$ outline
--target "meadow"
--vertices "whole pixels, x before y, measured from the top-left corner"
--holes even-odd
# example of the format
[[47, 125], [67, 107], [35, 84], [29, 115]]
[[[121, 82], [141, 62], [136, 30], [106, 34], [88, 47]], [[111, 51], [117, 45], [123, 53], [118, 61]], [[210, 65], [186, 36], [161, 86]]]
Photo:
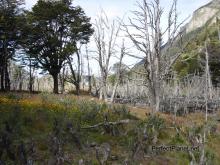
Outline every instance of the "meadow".
[[[108, 104], [89, 97], [78, 97], [71, 95], [54, 95], [45, 93], [32, 95], [23, 93], [9, 93], [0, 95], [0, 164], [52, 164], [71, 164], [76, 165], [81, 164], [90, 165], [109, 164], [117, 165], [126, 164], [136, 165], [143, 164], [189, 164], [190, 162], [199, 163], [203, 147], [205, 152], [206, 162], [211, 165], [220, 163], [220, 122], [219, 124], [220, 115], [209, 115], [208, 123], [205, 123], [204, 113], [189, 114], [188, 116], [179, 116], [175, 118], [172, 115], [159, 113], [155, 115], [151, 115], [148, 110], [121, 105]], [[199, 142], [205, 129], [207, 133], [207, 137], [204, 145]], [[194, 150], [181, 150], [180, 147], [194, 147]], [[172, 150], [168, 147], [175, 147]]]

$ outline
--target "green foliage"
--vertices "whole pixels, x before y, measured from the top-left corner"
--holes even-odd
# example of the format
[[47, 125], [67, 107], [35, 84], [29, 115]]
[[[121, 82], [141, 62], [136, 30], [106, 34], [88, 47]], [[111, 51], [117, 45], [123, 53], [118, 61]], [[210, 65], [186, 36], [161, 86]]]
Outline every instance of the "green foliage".
[[111, 112], [116, 116], [117, 116], [122, 119], [132, 119], [137, 120], [137, 118], [129, 113], [131, 112], [129, 111], [127, 106], [125, 105], [116, 105], [118, 106], [112, 105], [114, 106], [109, 106], [108, 108], [110, 112]]
[[[124, 117], [127, 112], [126, 107], [119, 107], [123, 112], [119, 113], [108, 111], [108, 106], [105, 104], [82, 100], [75, 100], [75, 98], [67, 97], [58, 97], [55, 95], [50, 95], [45, 93], [40, 96], [39, 100], [45, 100], [40, 104], [35, 105], [33, 100], [26, 101], [29, 97], [19, 95], [20, 99], [17, 100], [18, 95], [11, 94], [7, 95], [7, 99], [4, 104], [0, 106], [0, 140], [1, 138], [2, 132], [5, 132], [5, 124], [6, 122], [13, 131], [12, 139], [9, 145], [14, 147], [13, 152], [17, 152], [18, 147], [23, 141], [26, 147], [30, 141], [34, 142], [38, 154], [41, 155], [36, 162], [46, 162], [51, 155], [51, 136], [56, 132], [56, 136], [64, 142], [65, 153], [74, 153], [74, 160], [70, 160], [73, 162], [81, 157], [87, 151], [77, 151], [78, 146], [74, 135], [69, 132], [70, 127], [75, 131], [77, 137], [84, 146], [95, 141], [98, 145], [105, 142], [109, 142], [113, 145], [117, 145], [120, 144], [124, 136], [114, 137], [107, 134], [101, 135], [102, 131], [100, 129], [91, 131], [83, 130], [79, 129], [84, 126], [96, 124], [104, 121], [104, 116], [109, 112], [108, 119], [110, 121], [117, 121]], [[7, 154], [0, 158], [1, 160], [9, 162], [10, 159]], [[95, 156], [91, 157], [91, 161], [95, 160]], [[33, 106], [27, 106], [27, 104], [31, 104]], [[117, 109], [116, 105], [113, 109]]]
[[156, 115], [151, 115], [146, 119], [145, 120], [138, 122], [140, 123], [135, 126], [128, 134], [127, 141], [128, 145], [134, 154], [140, 152], [140, 153], [151, 154], [152, 152], [151, 147], [152, 145], [156, 145], [160, 142], [158, 140], [163, 129], [165, 125], [163, 119]]
[[[206, 154], [207, 162], [215, 165], [219, 158], [214, 151], [216, 151], [215, 147], [219, 140], [219, 136], [217, 133], [216, 122], [212, 121], [208, 122], [206, 126], [202, 125], [193, 125], [184, 129], [177, 127], [179, 131], [177, 132], [173, 129], [169, 129], [169, 125], [160, 115], [148, 115], [145, 120], [139, 120], [131, 115], [127, 107], [122, 105], [110, 105], [73, 97], [71, 96], [58, 96], [45, 93], [38, 96], [33, 96], [22, 94], [6, 94], [0, 97], [0, 140], [5, 133], [10, 135], [10, 147], [14, 153], [17, 153], [20, 145], [22, 141], [27, 148], [32, 141], [35, 147], [37, 158], [34, 162], [39, 165], [43, 162], [47, 163], [50, 158], [53, 154], [50, 147], [54, 146], [52, 138], [57, 137], [61, 143], [61, 149], [65, 155], [71, 155], [69, 162], [76, 165], [80, 159], [89, 160], [87, 161], [96, 163], [95, 148], [90, 147], [91, 144], [97, 146], [106, 143], [110, 144], [112, 151], [112, 155], [117, 155], [119, 160], [113, 161], [109, 161], [110, 164], [123, 162], [127, 158], [132, 159], [133, 152], [139, 148], [148, 156], [152, 156], [156, 159], [149, 159], [150, 163], [156, 163], [164, 157], [169, 158], [175, 158], [175, 161], [180, 162], [189, 163], [191, 158], [187, 152], [152, 152], [151, 145], [190, 145], [187, 137], [196, 137], [203, 132], [204, 128], [207, 130], [207, 145]], [[108, 121], [114, 122], [126, 119], [131, 119], [130, 123], [117, 126], [119, 134], [115, 136], [104, 132], [104, 128], [100, 127], [93, 129], [81, 129], [84, 127], [91, 126], [102, 123], [107, 116]], [[15, 161], [10, 159], [5, 151], [0, 159], [7, 163]], [[199, 158], [199, 154], [195, 152], [196, 160]], [[170, 160], [169, 164], [176, 164]], [[8, 133], [7, 129], [11, 130], [12, 133]], [[135, 163], [140, 164], [138, 160], [134, 161]], [[79, 148], [80, 144], [83, 146], [81, 150]], [[16, 155], [16, 160], [19, 158]]]
[[182, 136], [178, 133], [176, 134], [175, 135], [172, 139], [170, 143], [170, 144], [174, 145], [181, 144], [185, 144], [186, 142], [186, 141], [183, 136]]
[[[29, 25], [30, 31], [28, 31], [29, 35], [27, 35], [29, 43], [30, 44], [26, 46], [29, 48], [28, 52], [39, 61], [43, 68], [50, 72], [48, 73], [53, 73], [55, 69], [59, 69], [62, 65], [63, 61], [68, 57], [73, 54], [76, 50], [76, 42], [87, 43], [89, 38], [93, 31], [91, 28], [90, 19], [86, 17], [84, 11], [79, 7], [73, 7], [62, 2], [57, 2], [43, 1], [41, 0], [33, 7], [32, 12], [28, 12], [27, 16]], [[47, 58], [50, 59], [48, 62]]]
[[[220, 76], [219, 67], [219, 62], [220, 42], [218, 36], [218, 28], [220, 27], [219, 23], [211, 25], [207, 23], [205, 26], [187, 34], [184, 37], [184, 43], [188, 43], [188, 44], [180, 58], [178, 59], [173, 68], [178, 74], [180, 78], [185, 76], [188, 74], [195, 74], [200, 75], [204, 73], [205, 61], [205, 51], [204, 44], [205, 46], [205, 41], [209, 41], [208, 42], [209, 64], [213, 82], [213, 84], [217, 84], [219, 80], [218, 81], [219, 74]], [[189, 37], [187, 36], [192, 36], [194, 37]]]
[[18, 101], [22, 98], [19, 94], [10, 93], [6, 96], [8, 99], [17, 100]]
[[108, 81], [113, 87], [115, 85], [116, 81], [116, 76], [117, 75], [113, 74], [109, 76], [108, 77]]
[[22, 35], [22, 29], [23, 25], [22, 24], [24, 21], [23, 11], [21, 8], [21, 6], [24, 1], [22, 0], [1, 0], [0, 3], [0, 58], [1, 56], [0, 61], [1, 70], [0, 68], [1, 84], [1, 90], [10, 90], [10, 84], [9, 69], [8, 65], [9, 61], [15, 58], [15, 53], [20, 47]]
[[20, 6], [25, 1], [21, 0], [11, 0], [13, 1], [2, 0], [0, 3], [0, 53], [5, 56], [6, 56], [5, 52], [6, 53], [8, 53], [6, 59], [10, 58], [14, 55], [16, 47], [17, 49], [19, 45], [19, 41], [21, 38], [21, 34], [22, 22], [24, 19], [23, 20], [22, 10]]
[[156, 115], [150, 115], [148, 118], [140, 123], [140, 127], [146, 127], [146, 128], [151, 130], [152, 129], [159, 131], [160, 130], [163, 128], [164, 128], [164, 121], [165, 123], [164, 119], [163, 119], [160, 117]]
[[72, 55], [77, 51], [77, 43], [86, 44], [89, 40], [89, 39], [93, 32], [90, 22], [90, 18], [86, 17], [84, 12], [80, 6], [74, 7], [69, 3], [65, 3], [64, 1], [53, 1], [55, 2], [39, 0], [36, 5], [31, 9], [33, 11], [27, 12], [26, 37], [25, 41], [23, 45], [27, 53], [28, 54], [37, 61], [39, 65], [44, 71], [48, 71], [54, 78], [54, 92], [57, 93], [58, 87], [58, 82], [57, 77], [62, 67], [64, 62]]
[[95, 124], [99, 121], [100, 123], [102, 119], [102, 117], [101, 113], [103, 113], [103, 107], [105, 110], [105, 108], [102, 104], [98, 105], [94, 102], [91, 102], [83, 101], [79, 103], [78, 102], [78, 107], [80, 111], [81, 114], [80, 115], [81, 124], [84, 125], [90, 125]]
[[183, 54], [177, 61], [174, 66], [174, 70], [178, 73], [179, 77], [184, 77], [189, 74], [194, 74], [202, 72], [202, 70], [201, 66], [199, 62], [198, 54], [196, 52], [192, 52], [189, 54]]
[[108, 75], [108, 80], [111, 85], [114, 86], [118, 78], [118, 74], [119, 76], [119, 84], [122, 84], [126, 83], [127, 77], [131, 76], [129, 74], [129, 72], [126, 65], [122, 63], [120, 67], [120, 63], [118, 62], [119, 63], [115, 63], [112, 67], [112, 69], [111, 69], [113, 73], [109, 76]]

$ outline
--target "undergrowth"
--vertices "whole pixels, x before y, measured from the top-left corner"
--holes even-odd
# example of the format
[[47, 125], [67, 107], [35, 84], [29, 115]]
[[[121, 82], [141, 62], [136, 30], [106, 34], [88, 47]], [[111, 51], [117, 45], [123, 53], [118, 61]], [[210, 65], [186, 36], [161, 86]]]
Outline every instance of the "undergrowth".
[[[35, 164], [46, 164], [61, 161], [61, 164], [77, 164], [83, 160], [85, 164], [98, 164], [97, 151], [106, 143], [111, 147], [111, 151], [106, 162], [109, 164], [122, 164], [126, 163], [131, 165], [138, 164], [189, 164], [192, 160], [189, 152], [181, 152], [152, 150], [153, 146], [191, 146], [200, 144], [193, 144], [203, 133], [206, 129], [207, 135], [206, 149], [205, 152], [207, 164], [217, 164], [220, 162], [219, 125], [217, 121], [211, 121], [204, 125], [199, 124], [191, 125], [175, 125], [158, 115], [146, 115], [145, 119], [141, 120], [131, 114], [129, 108], [123, 105], [112, 105], [87, 99], [79, 98], [70, 95], [66, 96], [63, 95], [59, 96], [47, 94], [34, 95], [22, 94], [2, 94], [0, 97], [0, 163], [11, 164], [25, 164], [32, 162]], [[120, 121], [129, 120], [129, 123], [110, 126], [108, 129], [114, 129], [115, 134], [106, 133], [106, 122], [118, 122]], [[197, 162], [199, 162], [200, 150], [193, 153]], [[104, 125], [86, 130], [84, 128], [96, 125], [100, 123]]]

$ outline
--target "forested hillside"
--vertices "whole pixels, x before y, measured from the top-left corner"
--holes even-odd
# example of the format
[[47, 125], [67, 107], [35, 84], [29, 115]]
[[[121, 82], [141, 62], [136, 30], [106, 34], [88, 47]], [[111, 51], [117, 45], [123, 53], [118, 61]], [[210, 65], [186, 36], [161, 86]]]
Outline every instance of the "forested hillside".
[[191, 39], [186, 48], [186, 49], [181, 57], [177, 62], [174, 67], [177, 72], [180, 76], [185, 76], [188, 74], [195, 74], [200, 75], [204, 74], [205, 58], [205, 44], [204, 44], [207, 38], [208, 38], [207, 44], [207, 48], [209, 53], [209, 60], [210, 70], [212, 77], [212, 81], [216, 86], [219, 82], [218, 78], [219, 76], [219, 54], [220, 49], [219, 30], [220, 26], [218, 18], [216, 18], [216, 23], [212, 24], [208, 24], [211, 22], [207, 22], [207, 24], [200, 28], [195, 31], [191, 32], [190, 35], [196, 36], [192, 39]]

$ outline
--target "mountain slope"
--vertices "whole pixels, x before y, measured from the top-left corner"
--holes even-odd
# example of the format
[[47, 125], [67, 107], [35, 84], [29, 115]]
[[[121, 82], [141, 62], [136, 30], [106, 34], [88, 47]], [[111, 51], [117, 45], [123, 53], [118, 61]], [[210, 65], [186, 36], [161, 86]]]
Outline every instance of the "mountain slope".
[[220, 17], [219, 11], [220, 7], [220, 0], [214, 0], [209, 3], [203, 6], [196, 10], [193, 14], [193, 16], [189, 23], [186, 26], [186, 33], [188, 33], [197, 29], [203, 26], [211, 19], [212, 19], [211, 22], [213, 23], [217, 20], [212, 18], [214, 17], [212, 16], [219, 17]]
[[[176, 55], [176, 53], [182, 52], [183, 47], [184, 51], [173, 67], [173, 70], [177, 72], [180, 77], [184, 77], [188, 74], [192, 74], [196, 73], [201, 75], [203, 71], [204, 61], [204, 42], [208, 37], [210, 41], [208, 47], [210, 55], [211, 60], [210, 61], [210, 67], [213, 74], [213, 80], [216, 84], [220, 83], [217, 79], [218, 75], [220, 76], [220, 68], [216, 67], [220, 65], [220, 58], [218, 57], [220, 53], [220, 44], [219, 40], [218, 31], [220, 28], [219, 20], [220, 16], [220, 0], [214, 0], [209, 3], [201, 7], [195, 11], [192, 18], [189, 23], [186, 24], [182, 29], [182, 37], [177, 37], [175, 42], [169, 47], [166, 43], [161, 50], [164, 55], [165, 60], [171, 58]], [[142, 70], [144, 61], [142, 61], [136, 65], [134, 69], [137, 70]]]

